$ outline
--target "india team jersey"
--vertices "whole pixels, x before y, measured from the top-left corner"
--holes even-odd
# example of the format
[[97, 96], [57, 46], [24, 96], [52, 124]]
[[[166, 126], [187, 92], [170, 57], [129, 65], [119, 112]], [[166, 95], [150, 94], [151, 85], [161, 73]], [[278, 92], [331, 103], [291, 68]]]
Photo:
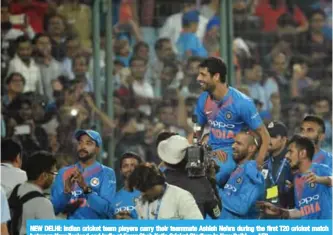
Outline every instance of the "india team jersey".
[[127, 190], [123, 188], [117, 192], [114, 201], [114, 214], [117, 214], [122, 211], [129, 211], [131, 216], [133, 219], [137, 219], [137, 214], [135, 208], [135, 201], [140, 195], [140, 191], [136, 190], [133, 190], [133, 192], [127, 191]]
[[[300, 210], [303, 219], [332, 219], [332, 187], [327, 186], [322, 184], [312, 183], [306, 183], [306, 174], [297, 174], [294, 179], [295, 191], [295, 200], [296, 208]], [[310, 169], [310, 171], [314, 173], [318, 176], [332, 176], [332, 170], [328, 167], [324, 165], [320, 164], [313, 163]]]
[[222, 211], [220, 219], [254, 219], [258, 217], [258, 211], [255, 206], [256, 202], [264, 199], [265, 193], [265, 181], [263, 176], [257, 168], [257, 164], [255, 160], [245, 162], [244, 164], [238, 166], [235, 171], [233, 171], [224, 187], [224, 189], [219, 191], [221, 197], [222, 203]]
[[312, 161], [313, 163], [322, 164], [327, 166], [332, 169], [332, 153], [330, 153], [324, 150], [320, 149], [320, 151], [316, 154], [314, 156]]
[[[94, 164], [84, 169], [77, 162], [77, 164], [62, 168], [59, 172], [55, 180], [51, 189], [51, 199], [56, 214], [61, 213], [66, 213], [69, 219], [106, 219], [112, 217], [112, 203], [114, 199], [116, 191], [116, 182], [114, 170], [97, 162], [94, 163]], [[81, 173], [87, 185], [91, 187], [93, 193], [84, 194], [83, 190], [75, 183], [71, 193], [64, 193], [65, 182], [71, 175], [74, 171], [77, 167]], [[77, 203], [79, 203], [78, 208], [72, 206]]]
[[253, 130], [259, 128], [263, 123], [261, 117], [257, 111], [253, 101], [247, 96], [236, 89], [229, 86], [229, 90], [226, 96], [220, 101], [216, 101], [206, 92], [202, 93], [199, 98], [197, 104], [195, 111], [199, 125], [203, 126], [208, 124], [210, 128], [209, 143], [213, 150], [222, 149], [229, 152], [232, 151], [231, 147], [234, 142], [234, 138], [244, 127], [248, 127]]

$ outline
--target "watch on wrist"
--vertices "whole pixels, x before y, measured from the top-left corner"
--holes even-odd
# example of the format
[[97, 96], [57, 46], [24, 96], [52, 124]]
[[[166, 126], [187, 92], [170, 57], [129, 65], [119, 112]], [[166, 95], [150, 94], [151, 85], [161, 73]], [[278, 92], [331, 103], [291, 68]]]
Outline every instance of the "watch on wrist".
[[91, 187], [87, 186], [88, 187], [85, 187], [83, 191], [85, 195], [86, 194], [92, 193], [92, 191]]

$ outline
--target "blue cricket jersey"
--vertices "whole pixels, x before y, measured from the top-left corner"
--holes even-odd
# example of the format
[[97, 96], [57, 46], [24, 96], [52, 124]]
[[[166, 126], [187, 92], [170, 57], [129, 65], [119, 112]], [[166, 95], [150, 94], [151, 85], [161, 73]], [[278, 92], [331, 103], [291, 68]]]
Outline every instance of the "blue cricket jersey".
[[192, 56], [207, 57], [208, 55], [207, 51], [195, 33], [186, 32], [182, 32], [179, 37], [176, 44], [178, 52], [182, 59], [184, 59], [185, 54], [187, 51], [191, 51], [192, 55]]
[[133, 190], [133, 192], [131, 192], [123, 188], [116, 193], [116, 194], [113, 205], [114, 205], [114, 214], [117, 214], [122, 211], [129, 211], [131, 216], [133, 219], [137, 219], [138, 217], [135, 208], [135, 199], [139, 197], [141, 195], [140, 191], [136, 190]]
[[[95, 164], [83, 169], [79, 163], [61, 169], [58, 174], [51, 188], [51, 199], [56, 214], [64, 213], [67, 207], [77, 201], [81, 202], [80, 207], [73, 211], [68, 213], [67, 214], [68, 219], [107, 219], [112, 217], [112, 203], [114, 199], [116, 191], [116, 180], [114, 170], [97, 162], [93, 163]], [[93, 192], [88, 194], [84, 194], [81, 188], [76, 184], [74, 186], [72, 192], [68, 194], [64, 193], [64, 188], [65, 182], [72, 174], [76, 167], [81, 171], [87, 185], [91, 187]]]
[[265, 181], [263, 176], [261, 172], [257, 169], [257, 165], [256, 161], [253, 160], [245, 162], [244, 164], [238, 166], [236, 170], [232, 172], [229, 179], [224, 187], [220, 192], [222, 203], [222, 211], [220, 219], [255, 219], [259, 217], [259, 212], [256, 208], [256, 201], [264, 200], [265, 194]]
[[314, 155], [312, 161], [313, 163], [322, 164], [327, 166], [332, 169], [332, 153], [326, 151], [322, 149], [320, 149], [320, 151]]
[[[306, 176], [308, 173], [304, 174], [296, 174], [294, 179], [295, 191], [295, 200], [296, 208], [301, 211], [302, 219], [332, 219], [332, 187], [327, 186], [322, 184], [312, 183], [306, 183]], [[332, 176], [332, 170], [325, 165], [313, 163], [309, 170], [314, 173], [318, 176]]]
[[209, 125], [210, 129], [209, 140], [208, 144], [215, 150], [221, 149], [228, 154], [227, 161], [223, 163], [219, 163], [220, 170], [216, 177], [217, 183], [221, 186], [227, 181], [229, 176], [236, 166], [232, 156], [232, 145], [234, 142], [234, 138], [244, 127], [248, 127], [253, 130], [255, 130], [264, 124], [254, 104], [253, 100], [233, 87], [229, 87], [228, 93], [226, 95], [222, 100], [216, 101], [210, 96], [208, 92], [203, 92], [198, 99], [196, 108], [195, 109], [195, 113], [197, 116], [198, 123], [202, 126]]

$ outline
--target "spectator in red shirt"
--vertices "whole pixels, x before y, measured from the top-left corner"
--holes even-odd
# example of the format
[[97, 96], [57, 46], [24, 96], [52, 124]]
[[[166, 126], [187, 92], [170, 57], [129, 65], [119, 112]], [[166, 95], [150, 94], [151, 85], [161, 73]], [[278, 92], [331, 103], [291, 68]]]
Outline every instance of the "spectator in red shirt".
[[39, 33], [44, 31], [44, 27], [43, 23], [44, 21], [44, 17], [48, 10], [48, 4], [35, 0], [20, 0], [16, 2], [18, 3], [11, 3], [10, 6], [10, 10], [11, 14], [25, 14], [27, 18], [28, 19], [26, 19], [33, 29], [35, 33]]
[[297, 23], [299, 25], [296, 32], [305, 32], [308, 28], [308, 22], [306, 18], [300, 8], [295, 5], [290, 4], [290, 0], [261, 0], [258, 4], [256, 9], [255, 14], [262, 19], [263, 23], [263, 32], [271, 32], [277, 30], [277, 20], [281, 15], [289, 12], [293, 15], [294, 19]]

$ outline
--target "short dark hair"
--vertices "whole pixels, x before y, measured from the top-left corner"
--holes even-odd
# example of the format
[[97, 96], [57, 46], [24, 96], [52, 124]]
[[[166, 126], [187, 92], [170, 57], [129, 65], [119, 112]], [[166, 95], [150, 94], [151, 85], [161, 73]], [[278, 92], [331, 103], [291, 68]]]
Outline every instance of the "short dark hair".
[[121, 61], [116, 59], [115, 61], [114, 59], [114, 65], [119, 65], [125, 67], [126, 66], [124, 62]]
[[22, 107], [23, 104], [27, 104], [31, 107], [32, 106], [32, 102], [26, 95], [22, 94], [21, 94], [13, 100], [8, 107], [8, 110], [14, 111], [14, 112], [18, 110]]
[[140, 165], [143, 162], [142, 157], [138, 154], [134, 152], [125, 152], [121, 157], [119, 160], [120, 166], [121, 169], [122, 165], [122, 164], [125, 159], [133, 158], [137, 160]]
[[160, 133], [159, 133], [156, 139], [156, 148], [158, 147], [159, 143], [170, 138], [171, 136], [178, 135], [178, 134], [174, 132], [164, 131]]
[[243, 68], [244, 70], [249, 69], [253, 69], [256, 65], [260, 65], [261, 64], [257, 62], [254, 58], [251, 58], [247, 60], [244, 64]]
[[1, 140], [1, 161], [4, 162], [14, 162], [19, 154], [21, 155], [22, 151], [22, 149], [21, 145], [12, 139], [8, 139], [10, 138]]
[[323, 119], [318, 116], [312, 115], [307, 115], [303, 120], [302, 122], [313, 122], [319, 125], [322, 132], [323, 133], [325, 133], [326, 129], [325, 127], [325, 123]]
[[23, 82], [24, 85], [26, 82], [25, 78], [24, 77], [21, 73], [15, 72], [12, 73], [7, 77], [6, 82], [7, 85], [13, 80], [14, 76], [18, 76], [21, 77], [21, 78]]
[[20, 43], [24, 43], [27, 42], [31, 43], [31, 40], [29, 39], [30, 38], [24, 35], [20, 36], [16, 39], [16, 44], [18, 47]]
[[134, 54], [136, 54], [140, 47], [144, 47], [148, 49], [149, 49], [149, 45], [145, 42], [144, 41], [141, 41], [137, 42], [134, 46], [133, 50]]
[[135, 56], [131, 58], [129, 62], [130, 67], [134, 61], [142, 61], [146, 64], [144, 65], [147, 65], [148, 61], [144, 58], [137, 56]]
[[189, 57], [186, 63], [186, 67], [189, 67], [190, 64], [194, 62], [199, 62], [200, 64], [203, 60], [203, 58], [198, 56], [193, 56]]
[[221, 58], [213, 57], [209, 57], [200, 63], [199, 67], [202, 68], [207, 68], [211, 76], [215, 76], [213, 75], [218, 74], [220, 75], [220, 80], [222, 83], [226, 83], [227, 67], [225, 63]]
[[167, 42], [168, 42], [172, 41], [168, 38], [161, 38], [157, 40], [154, 47], [155, 51], [157, 50], [161, 50], [163, 48], [163, 44]]
[[294, 20], [293, 16], [289, 13], [285, 13], [281, 15], [277, 20], [277, 25], [281, 27], [292, 26], [296, 26], [296, 22]]
[[153, 187], [157, 185], [164, 185], [165, 183], [165, 178], [163, 174], [157, 167], [154, 163], [152, 166], [148, 166], [144, 164], [139, 164], [141, 165], [138, 165], [130, 176], [128, 181], [130, 190], [131, 189], [135, 189], [134, 188], [142, 192], [145, 192]]
[[292, 144], [295, 144], [297, 149], [302, 150], [306, 150], [307, 155], [308, 159], [312, 161], [313, 156], [315, 152], [315, 147], [313, 142], [308, 138], [304, 137], [300, 135], [294, 135], [290, 140], [288, 143], [288, 146]]
[[32, 44], [34, 44], [34, 46], [41, 37], [46, 37], [50, 39], [50, 36], [47, 34], [43, 33], [39, 33], [37, 34], [36, 34], [32, 41]]
[[163, 65], [163, 69], [168, 67], [172, 69], [172, 73], [175, 74], [177, 74], [179, 70], [179, 68], [177, 64], [176, 63], [176, 62], [169, 60], [168, 60], [164, 62]]
[[28, 180], [37, 180], [42, 173], [47, 172], [49, 172], [53, 169], [51, 168], [57, 164], [56, 159], [53, 154], [50, 153], [45, 151], [39, 151], [34, 153], [29, 157], [28, 158], [26, 162], [25, 169], [27, 174]]
[[326, 15], [324, 11], [323, 10], [319, 8], [320, 9], [314, 9], [308, 13], [308, 18], [311, 22], [312, 17], [317, 14], [319, 14], [323, 16], [324, 18], [325, 19], [326, 19]]
[[329, 104], [330, 107], [331, 105], [332, 100], [327, 96], [323, 95], [317, 95], [312, 97], [312, 101], [311, 104], [313, 105], [319, 102], [323, 101], [327, 101]]

